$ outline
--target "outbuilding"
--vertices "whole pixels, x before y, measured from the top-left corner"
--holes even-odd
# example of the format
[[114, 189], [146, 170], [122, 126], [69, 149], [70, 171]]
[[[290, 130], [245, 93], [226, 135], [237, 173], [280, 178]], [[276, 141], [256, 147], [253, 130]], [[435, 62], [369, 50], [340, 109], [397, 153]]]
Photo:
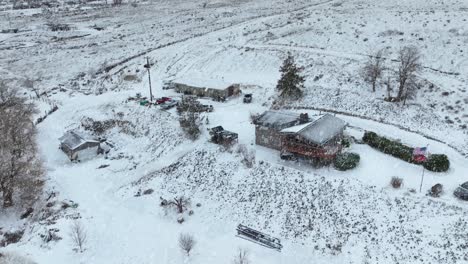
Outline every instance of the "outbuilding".
[[176, 80], [172, 82], [171, 87], [173, 87], [176, 92], [181, 93], [188, 95], [193, 95], [201, 97], [209, 97], [215, 100], [219, 101], [223, 101], [230, 97], [239, 95], [241, 93], [240, 84], [227, 84], [222, 81], [218, 82], [217, 81], [199, 80]]
[[71, 161], [79, 160], [83, 158], [88, 158], [88, 157], [97, 155], [101, 150], [99, 141], [86, 136], [75, 131], [69, 131], [59, 138], [60, 142], [60, 149], [68, 156]]

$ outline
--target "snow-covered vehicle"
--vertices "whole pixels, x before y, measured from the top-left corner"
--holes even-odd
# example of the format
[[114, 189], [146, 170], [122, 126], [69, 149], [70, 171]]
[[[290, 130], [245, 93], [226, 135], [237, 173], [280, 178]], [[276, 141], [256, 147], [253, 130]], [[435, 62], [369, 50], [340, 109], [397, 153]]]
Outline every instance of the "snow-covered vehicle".
[[251, 103], [252, 101], [252, 94], [245, 94], [243, 99], [243, 103]]
[[167, 110], [172, 108], [178, 105], [178, 101], [171, 99], [169, 100], [164, 102], [160, 104], [160, 108], [164, 110]]
[[468, 201], [468, 182], [466, 182], [457, 187], [458, 188], [454, 191], [454, 195], [460, 199], [467, 201]]

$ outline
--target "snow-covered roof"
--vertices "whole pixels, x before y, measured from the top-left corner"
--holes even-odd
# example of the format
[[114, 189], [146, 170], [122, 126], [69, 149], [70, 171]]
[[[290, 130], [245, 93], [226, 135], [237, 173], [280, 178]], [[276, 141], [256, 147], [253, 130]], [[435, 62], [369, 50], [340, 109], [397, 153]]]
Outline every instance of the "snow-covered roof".
[[303, 124], [302, 124], [286, 128], [282, 130], [281, 131], [281, 132], [286, 133], [296, 133], [298, 132], [307, 126], [311, 124], [312, 124], [312, 122], [308, 122]]
[[300, 121], [300, 114], [284, 111], [276, 111], [270, 110], [265, 112], [254, 121], [255, 124], [267, 127], [281, 129], [292, 126], [297, 125]]
[[305, 139], [311, 142], [316, 144], [321, 145], [327, 142], [342, 132], [346, 126], [346, 122], [330, 114], [326, 114], [321, 117], [299, 131], [296, 133]]
[[83, 135], [75, 131], [68, 131], [68, 132], [63, 135], [63, 136], [59, 138], [62, 144], [66, 145], [69, 149], [73, 150], [88, 142], [96, 143], [100, 142], [93, 139], [87, 138]]
[[233, 85], [233, 83], [229, 83], [221, 79], [208, 79], [193, 77], [180, 77], [173, 80], [173, 83], [178, 83], [183, 84], [194, 87], [203, 88], [210, 88], [214, 89], [223, 90], [227, 88], [232, 85]]

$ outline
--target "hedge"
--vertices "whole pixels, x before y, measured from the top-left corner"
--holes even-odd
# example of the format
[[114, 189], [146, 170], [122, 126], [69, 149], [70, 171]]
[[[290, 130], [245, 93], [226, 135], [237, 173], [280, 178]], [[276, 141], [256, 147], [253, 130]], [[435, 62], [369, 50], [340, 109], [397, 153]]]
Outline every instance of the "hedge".
[[434, 155], [430, 155], [428, 159], [423, 165], [427, 170], [435, 172], [445, 172], [449, 169], [450, 165], [450, 163], [447, 156], [443, 154], [432, 154]]
[[373, 132], [365, 132], [363, 137], [363, 141], [370, 146], [379, 150], [385, 153], [393, 156], [407, 162], [413, 163], [412, 152], [413, 152], [413, 148], [407, 146], [395, 141], [390, 140], [384, 137], [382, 137]]
[[393, 141], [384, 137], [380, 136], [373, 132], [366, 131], [363, 137], [363, 141], [370, 146], [379, 150], [385, 153], [410, 163], [413, 163], [423, 165], [427, 170], [437, 172], [444, 172], [448, 170], [450, 166], [450, 163], [447, 156], [443, 154], [433, 154], [429, 156], [428, 160], [423, 163], [420, 163], [413, 160], [413, 156], [412, 154], [414, 149], [399, 142]]
[[349, 170], [355, 168], [358, 164], [360, 160], [360, 156], [358, 154], [354, 153], [341, 153], [343, 154], [338, 154], [334, 160], [334, 166], [337, 170], [344, 171]]

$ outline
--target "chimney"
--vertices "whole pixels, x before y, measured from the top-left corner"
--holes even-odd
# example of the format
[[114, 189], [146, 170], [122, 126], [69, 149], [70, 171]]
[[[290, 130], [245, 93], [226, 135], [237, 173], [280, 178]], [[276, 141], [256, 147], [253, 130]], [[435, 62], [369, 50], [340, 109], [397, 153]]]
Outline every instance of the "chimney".
[[300, 122], [301, 123], [305, 123], [309, 121], [309, 118], [307, 113], [301, 113], [299, 118]]

